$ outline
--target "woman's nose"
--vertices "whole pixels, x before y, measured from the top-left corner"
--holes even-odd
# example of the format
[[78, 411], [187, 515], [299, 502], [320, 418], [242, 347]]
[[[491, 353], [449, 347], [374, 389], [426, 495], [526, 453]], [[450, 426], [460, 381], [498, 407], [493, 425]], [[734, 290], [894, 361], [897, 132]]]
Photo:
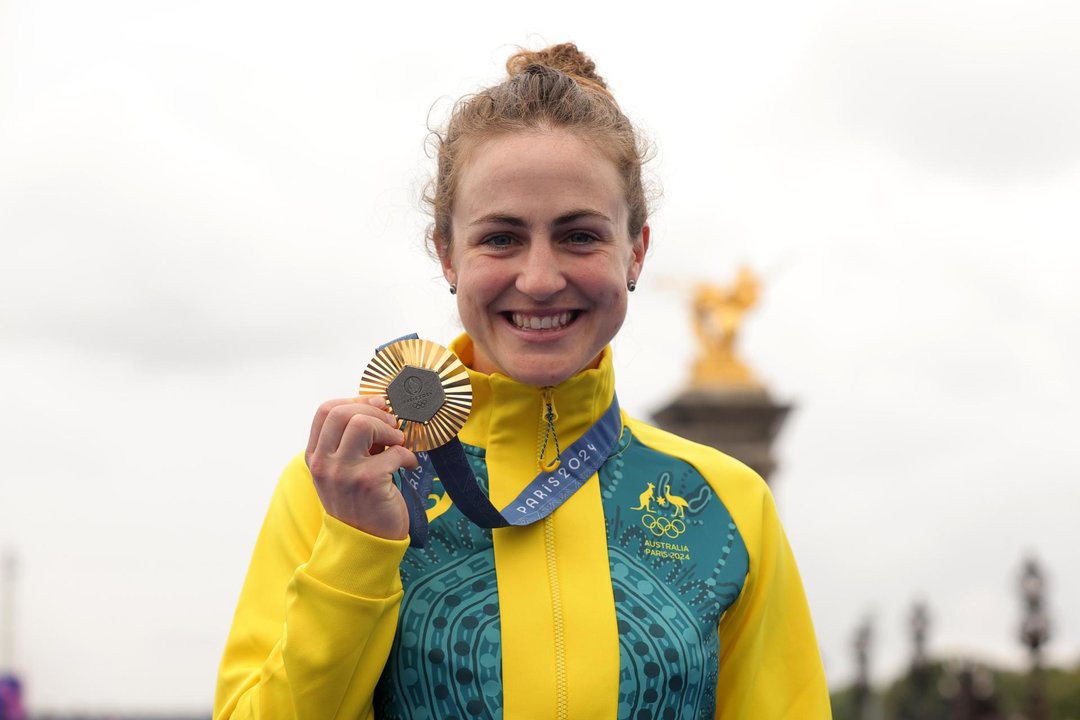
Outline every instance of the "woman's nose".
[[560, 266], [559, 258], [549, 242], [545, 240], [532, 242], [523, 258], [523, 264], [518, 273], [516, 287], [522, 293], [536, 300], [548, 299], [566, 287], [566, 279]]

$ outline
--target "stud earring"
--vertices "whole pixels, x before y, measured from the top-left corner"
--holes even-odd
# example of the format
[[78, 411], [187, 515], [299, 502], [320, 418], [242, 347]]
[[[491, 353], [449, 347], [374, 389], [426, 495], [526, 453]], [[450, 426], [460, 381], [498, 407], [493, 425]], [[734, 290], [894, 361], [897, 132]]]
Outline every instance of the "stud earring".
[[451, 283], [449, 287], [449, 291], [451, 295], [456, 295], [457, 291], [457, 286], [455, 283]]
[[627, 290], [630, 292], [635, 292], [637, 285], [636, 280], [630, 278], [627, 282]]

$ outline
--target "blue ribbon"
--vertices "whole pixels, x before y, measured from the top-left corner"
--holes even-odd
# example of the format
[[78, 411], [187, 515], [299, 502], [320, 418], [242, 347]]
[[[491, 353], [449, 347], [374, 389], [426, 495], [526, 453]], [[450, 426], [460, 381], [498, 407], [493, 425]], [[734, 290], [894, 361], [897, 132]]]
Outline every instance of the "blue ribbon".
[[[426, 545], [428, 526], [425, 506], [435, 479], [439, 479], [456, 507], [474, 524], [486, 528], [530, 525], [550, 515], [595, 473], [612, 452], [621, 434], [622, 424], [617, 398], [613, 396], [611, 404], [600, 418], [576, 441], [560, 453], [558, 463], [554, 470], [540, 472], [519, 495], [501, 511], [495, 508], [479, 485], [459, 440], [455, 437], [443, 446], [417, 454], [420, 465], [416, 470], [399, 469], [398, 478], [410, 519], [410, 546], [422, 548]], [[402, 339], [416, 339], [417, 335], [411, 334], [382, 345], [378, 349]]]

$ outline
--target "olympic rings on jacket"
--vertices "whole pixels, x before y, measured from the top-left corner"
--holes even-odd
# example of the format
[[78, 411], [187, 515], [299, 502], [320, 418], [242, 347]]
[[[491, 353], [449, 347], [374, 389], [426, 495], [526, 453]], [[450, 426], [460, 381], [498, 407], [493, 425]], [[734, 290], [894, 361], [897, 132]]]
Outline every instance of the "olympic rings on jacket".
[[655, 516], [650, 513], [646, 513], [641, 516], [641, 521], [644, 527], [650, 531], [656, 537], [664, 536], [673, 539], [685, 532], [686, 528], [685, 524], [679, 519], [669, 520], [665, 517], [661, 516]]

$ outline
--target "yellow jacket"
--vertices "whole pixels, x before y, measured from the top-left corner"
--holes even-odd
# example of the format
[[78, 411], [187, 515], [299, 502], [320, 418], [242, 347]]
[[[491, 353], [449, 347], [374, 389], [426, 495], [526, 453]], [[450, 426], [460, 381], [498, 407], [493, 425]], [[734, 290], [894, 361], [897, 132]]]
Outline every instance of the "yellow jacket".
[[[285, 468], [260, 533], [220, 667], [214, 718], [493, 718], [722, 718], [732, 720], [829, 719], [828, 693], [802, 585], [767, 486], [748, 468], [718, 452], [645, 425], [623, 413], [623, 437], [600, 471], [545, 520], [529, 526], [483, 530], [466, 521], [436, 484], [429, 502], [430, 535], [426, 549], [368, 535], [325, 515], [301, 455]], [[551, 390], [525, 386], [503, 376], [472, 373], [474, 410], [460, 436], [478, 478], [497, 507], [506, 506], [535, 475], [544, 434], [543, 399], [554, 401], [558, 439], [564, 448], [582, 435], [609, 405], [615, 388], [609, 349], [598, 369], [584, 371]], [[472, 342], [464, 335], [452, 347], [471, 366]]]

